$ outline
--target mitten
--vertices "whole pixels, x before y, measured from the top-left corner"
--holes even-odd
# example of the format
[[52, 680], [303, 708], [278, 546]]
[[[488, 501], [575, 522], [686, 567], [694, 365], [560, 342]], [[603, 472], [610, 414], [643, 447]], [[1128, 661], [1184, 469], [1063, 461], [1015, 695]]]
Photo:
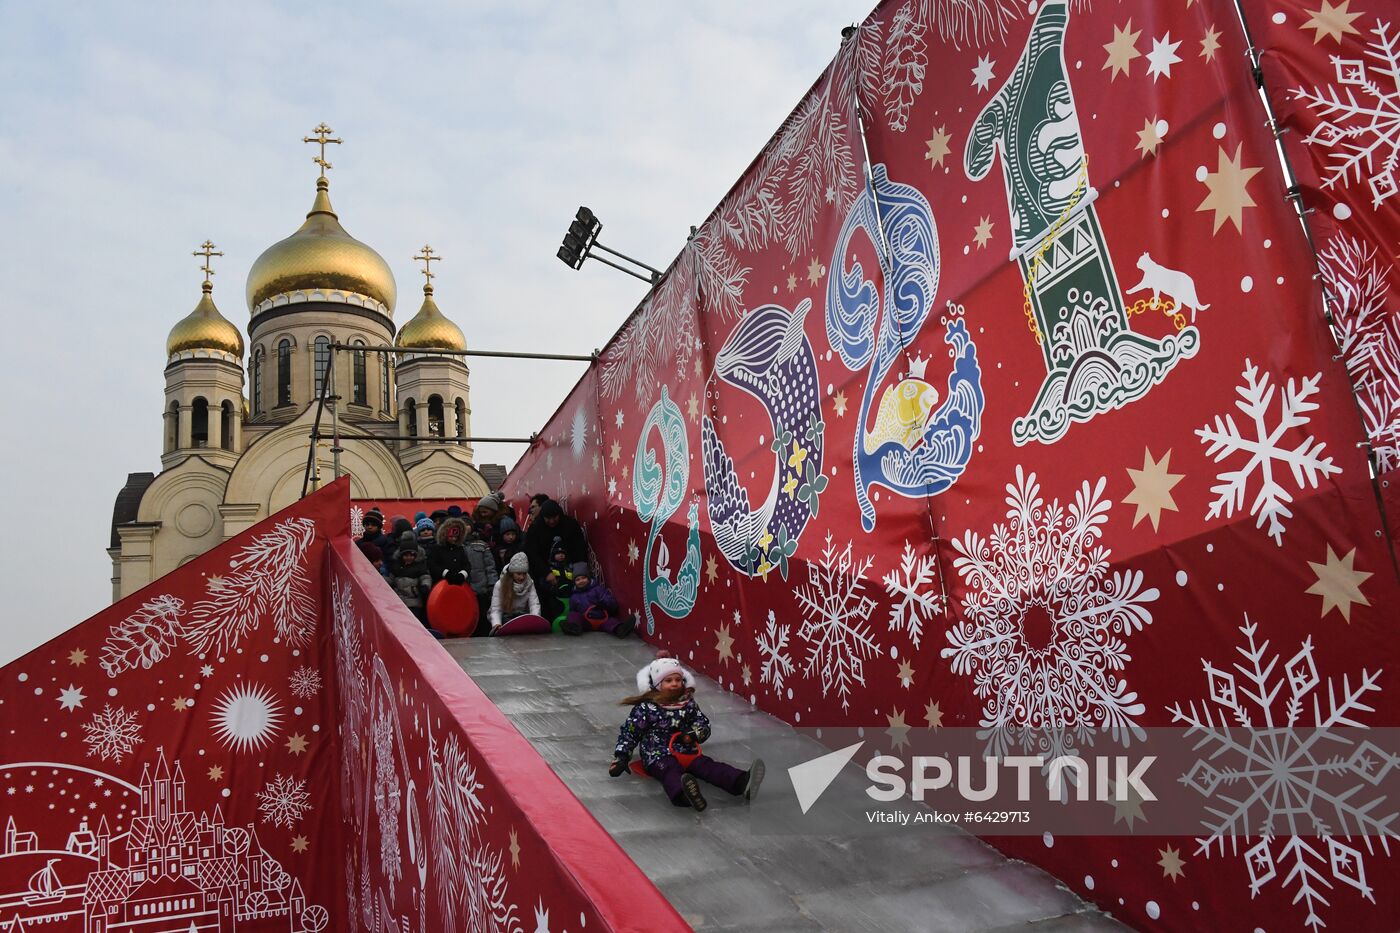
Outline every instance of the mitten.
[[613, 777], [618, 777], [628, 770], [630, 756], [617, 755], [609, 769], [609, 775]]

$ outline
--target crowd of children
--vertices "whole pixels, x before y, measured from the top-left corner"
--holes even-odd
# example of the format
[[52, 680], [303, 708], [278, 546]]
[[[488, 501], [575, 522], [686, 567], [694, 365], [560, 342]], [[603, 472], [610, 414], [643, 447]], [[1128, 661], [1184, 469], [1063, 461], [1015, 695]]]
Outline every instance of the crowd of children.
[[424, 626], [432, 629], [427, 611], [429, 593], [440, 583], [467, 587], [475, 594], [479, 608], [477, 635], [491, 635], [505, 623], [521, 615], [537, 615], [556, 623], [559, 630], [571, 635], [597, 630], [625, 638], [635, 627], [635, 616], [623, 615], [616, 597], [591, 571], [586, 538], [578, 522], [563, 512], [562, 506], [542, 493], [532, 498], [523, 529], [513, 510], [498, 493], [483, 497], [469, 515], [456, 505], [426, 514], [388, 519], [376, 508], [363, 515], [359, 548]]

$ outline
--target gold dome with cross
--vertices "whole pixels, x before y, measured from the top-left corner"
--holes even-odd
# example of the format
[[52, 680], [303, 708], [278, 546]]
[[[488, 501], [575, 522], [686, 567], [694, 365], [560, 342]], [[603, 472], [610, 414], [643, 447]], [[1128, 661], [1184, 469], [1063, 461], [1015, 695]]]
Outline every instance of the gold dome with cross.
[[425, 277], [424, 300], [417, 314], [402, 327], [395, 342], [396, 346], [406, 349], [440, 349], [462, 351], [466, 349], [466, 342], [462, 330], [442, 313], [434, 301], [431, 280], [435, 274], [431, 272], [431, 262], [441, 261], [441, 256], [434, 253], [430, 245], [425, 245], [414, 258], [424, 264], [423, 273]]
[[201, 268], [204, 273], [201, 299], [190, 314], [176, 323], [169, 333], [167, 341], [167, 356], [190, 350], [218, 350], [241, 358], [243, 351], [243, 338], [237, 327], [221, 315], [212, 299], [212, 274], [211, 257], [224, 255], [207, 239], [192, 255], [204, 257], [204, 263]]

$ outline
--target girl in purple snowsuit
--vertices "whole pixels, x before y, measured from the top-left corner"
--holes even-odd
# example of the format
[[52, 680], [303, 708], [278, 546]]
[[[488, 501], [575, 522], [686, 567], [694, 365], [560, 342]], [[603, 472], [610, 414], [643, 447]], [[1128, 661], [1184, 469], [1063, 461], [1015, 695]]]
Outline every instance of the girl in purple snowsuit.
[[631, 634], [636, 624], [635, 616], [630, 614], [625, 618], [619, 618], [619, 603], [609, 588], [593, 578], [589, 564], [584, 561], [573, 564], [572, 593], [569, 597], [569, 612], [562, 626], [564, 633], [576, 635], [590, 630], [601, 631], [625, 638]]
[[627, 770], [633, 749], [640, 747], [642, 763], [649, 774], [660, 782], [673, 804], [703, 811], [707, 806], [696, 778], [702, 779], [734, 795], [750, 800], [755, 796], [764, 775], [764, 763], [756, 758], [746, 772], [701, 754], [684, 766], [671, 751], [672, 738], [675, 734], [675, 752], [694, 753], [697, 744], [706, 741], [711, 733], [709, 721], [693, 699], [694, 679], [674, 658], [659, 658], [637, 672], [638, 695], [626, 698], [622, 705], [632, 705], [631, 713], [621, 727], [609, 773], [615, 777]]

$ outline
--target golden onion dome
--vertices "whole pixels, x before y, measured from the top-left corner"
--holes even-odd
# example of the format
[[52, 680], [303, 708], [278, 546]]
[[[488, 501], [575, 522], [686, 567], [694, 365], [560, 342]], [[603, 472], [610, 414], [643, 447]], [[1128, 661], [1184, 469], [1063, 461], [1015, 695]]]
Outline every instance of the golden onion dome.
[[174, 325], [167, 338], [167, 354], [172, 355], [181, 351], [202, 349], [223, 351], [241, 358], [244, 346], [242, 335], [234, 325], [220, 314], [212, 299], [212, 282], [204, 281], [202, 298], [193, 311]]
[[306, 289], [335, 289], [370, 297], [384, 304], [391, 315], [396, 301], [396, 284], [389, 266], [375, 250], [350, 236], [341, 225], [328, 197], [328, 179], [323, 175], [317, 179], [317, 192], [312, 208], [300, 229], [263, 252], [250, 269], [247, 285], [247, 301], [254, 314], [260, 302], [279, 294]]
[[463, 331], [440, 311], [433, 298], [433, 287], [428, 283], [424, 288], [424, 301], [418, 313], [402, 327], [395, 341], [396, 346], [405, 349], [440, 349], [462, 351], [467, 348]]

